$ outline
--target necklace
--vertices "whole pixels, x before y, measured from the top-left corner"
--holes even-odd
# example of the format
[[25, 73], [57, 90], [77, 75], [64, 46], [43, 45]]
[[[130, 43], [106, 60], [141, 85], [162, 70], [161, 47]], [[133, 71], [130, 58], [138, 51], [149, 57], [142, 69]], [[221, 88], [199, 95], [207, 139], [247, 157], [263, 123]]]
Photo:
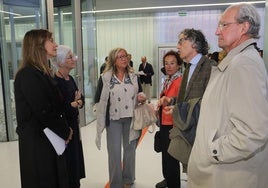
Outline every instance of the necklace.
[[69, 77], [68, 74], [66, 78], [59, 70], [58, 72], [59, 74], [63, 79], [68, 80], [69, 80]]

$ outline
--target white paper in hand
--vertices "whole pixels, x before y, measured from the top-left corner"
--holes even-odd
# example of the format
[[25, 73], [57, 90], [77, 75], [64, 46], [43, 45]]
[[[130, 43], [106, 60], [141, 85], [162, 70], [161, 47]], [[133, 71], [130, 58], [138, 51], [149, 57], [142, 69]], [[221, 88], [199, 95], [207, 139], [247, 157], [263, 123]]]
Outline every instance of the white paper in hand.
[[43, 130], [45, 134], [53, 146], [55, 150], [58, 155], [62, 155], [62, 154], [64, 151], [66, 147], [65, 140], [63, 139], [52, 131], [51, 129], [47, 128], [46, 128]]
[[140, 75], [144, 75], [146, 74], [142, 71], [140, 71], [136, 74]]

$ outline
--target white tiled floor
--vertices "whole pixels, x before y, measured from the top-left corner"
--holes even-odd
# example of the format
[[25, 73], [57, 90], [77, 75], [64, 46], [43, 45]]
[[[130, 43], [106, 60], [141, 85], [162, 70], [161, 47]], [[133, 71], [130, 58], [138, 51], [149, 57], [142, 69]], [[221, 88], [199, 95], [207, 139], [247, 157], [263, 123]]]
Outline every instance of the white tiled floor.
[[[86, 169], [86, 178], [81, 180], [81, 188], [103, 188], [108, 181], [108, 166], [107, 157], [106, 142], [105, 133], [103, 134], [102, 143], [102, 147], [100, 151], [96, 148], [94, 140], [95, 140], [95, 121], [89, 125], [81, 128], [83, 142], [84, 154]], [[147, 132], [144, 137], [142, 141], [139, 145], [137, 149], [136, 160], [136, 181], [132, 188], [151, 188], [155, 187], [155, 184], [163, 179], [161, 171], [161, 155], [153, 151], [153, 143], [154, 133]], [[18, 145], [17, 141], [13, 141], [15, 142], [0, 143], [0, 188], [19, 188], [20, 186], [19, 164], [18, 159]], [[186, 184], [183, 180], [181, 188], [186, 188]], [[182, 173], [182, 179], [186, 179], [186, 175]]]

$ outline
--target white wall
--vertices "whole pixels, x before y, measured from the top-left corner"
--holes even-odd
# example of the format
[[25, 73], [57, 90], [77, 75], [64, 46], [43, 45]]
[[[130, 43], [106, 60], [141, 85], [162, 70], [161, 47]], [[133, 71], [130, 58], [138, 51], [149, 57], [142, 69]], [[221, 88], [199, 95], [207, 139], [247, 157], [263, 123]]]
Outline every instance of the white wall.
[[[140, 62], [140, 57], [144, 55], [147, 56], [148, 62], [152, 63], [157, 74], [153, 77], [154, 82], [153, 89], [154, 98], [156, 95], [157, 82], [158, 72], [158, 56], [157, 51], [158, 47], [167, 44], [177, 46], [178, 35], [183, 29], [188, 28], [200, 29], [205, 35], [210, 46], [210, 52], [218, 51], [220, 50], [217, 45], [217, 39], [215, 32], [218, 22], [222, 10], [202, 10], [198, 11], [187, 11], [185, 16], [180, 16], [177, 12], [155, 13], [143, 13], [119, 14], [110, 16], [106, 15], [96, 16], [97, 30], [97, 58], [98, 66], [100, 67], [110, 50], [116, 47], [122, 47], [132, 54], [132, 59], [134, 63], [134, 68], [137, 69]], [[265, 9], [263, 8], [258, 8], [262, 21], [260, 33], [261, 37], [258, 42], [258, 46], [263, 49]]]
[[103, 16], [97, 17], [97, 42], [98, 64], [100, 65], [104, 62], [104, 58], [109, 54], [110, 50], [114, 48], [119, 47], [125, 48], [128, 52], [132, 54], [132, 60], [134, 63], [134, 68], [138, 69], [138, 64], [139, 66], [141, 56], [146, 55], [148, 62], [153, 62], [153, 18], [151, 14], [134, 14], [132, 15], [125, 15]]

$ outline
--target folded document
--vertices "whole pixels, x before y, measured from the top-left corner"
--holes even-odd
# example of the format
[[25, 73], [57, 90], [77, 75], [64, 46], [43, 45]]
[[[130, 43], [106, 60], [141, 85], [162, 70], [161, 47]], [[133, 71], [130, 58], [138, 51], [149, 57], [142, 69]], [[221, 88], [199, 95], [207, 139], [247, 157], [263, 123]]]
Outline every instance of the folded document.
[[62, 154], [64, 151], [66, 147], [65, 140], [63, 139], [52, 131], [51, 129], [47, 128], [46, 128], [43, 130], [45, 134], [53, 146], [55, 150], [58, 155], [62, 155]]

